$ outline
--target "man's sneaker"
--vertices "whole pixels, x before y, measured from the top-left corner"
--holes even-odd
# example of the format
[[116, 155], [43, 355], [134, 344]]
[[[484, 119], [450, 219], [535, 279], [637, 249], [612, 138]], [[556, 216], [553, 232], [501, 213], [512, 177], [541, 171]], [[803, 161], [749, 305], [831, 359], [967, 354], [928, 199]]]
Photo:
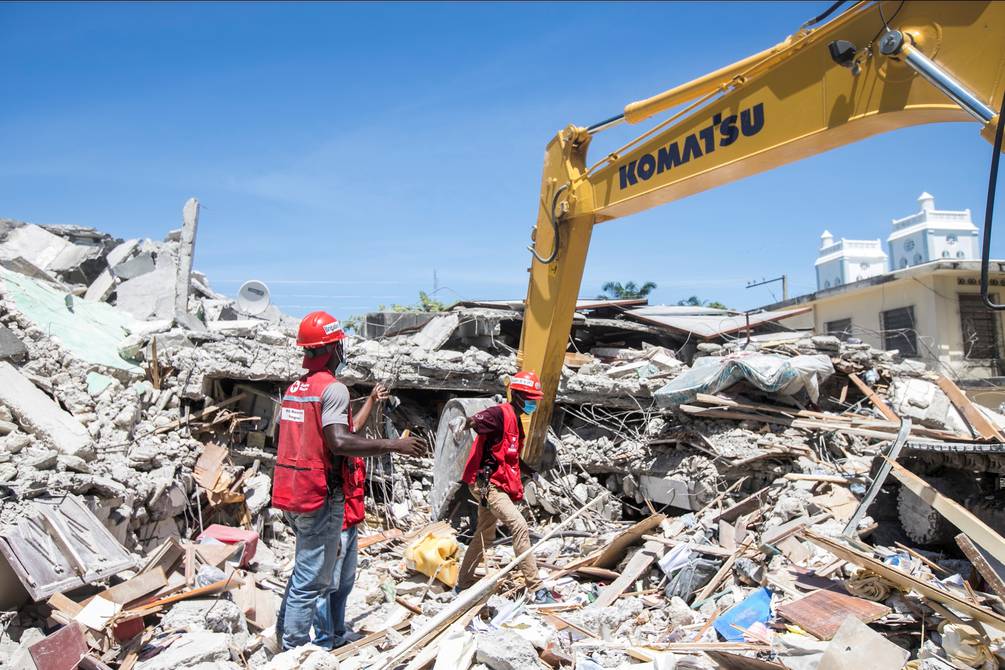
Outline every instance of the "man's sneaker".
[[556, 595], [543, 586], [535, 592], [533, 596], [533, 604], [549, 604], [558, 602]]
[[348, 630], [341, 636], [346, 644], [355, 642], [362, 639], [366, 636], [358, 631]]

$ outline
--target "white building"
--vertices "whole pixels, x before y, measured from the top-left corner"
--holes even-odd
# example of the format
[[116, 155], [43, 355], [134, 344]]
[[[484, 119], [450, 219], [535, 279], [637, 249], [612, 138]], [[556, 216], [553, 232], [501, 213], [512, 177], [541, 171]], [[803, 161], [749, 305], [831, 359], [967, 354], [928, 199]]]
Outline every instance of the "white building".
[[815, 263], [818, 290], [828, 289], [882, 274], [887, 271], [887, 254], [883, 251], [881, 240], [848, 240], [843, 238], [835, 243], [832, 233], [825, 230], [821, 237], [821, 245], [818, 258]]
[[970, 210], [954, 211], [936, 211], [934, 197], [925, 191], [918, 199], [921, 208], [919, 212], [903, 218], [892, 220], [893, 231], [887, 239], [890, 263], [890, 270], [897, 270], [941, 259], [971, 260], [979, 257], [978, 229], [972, 221]]

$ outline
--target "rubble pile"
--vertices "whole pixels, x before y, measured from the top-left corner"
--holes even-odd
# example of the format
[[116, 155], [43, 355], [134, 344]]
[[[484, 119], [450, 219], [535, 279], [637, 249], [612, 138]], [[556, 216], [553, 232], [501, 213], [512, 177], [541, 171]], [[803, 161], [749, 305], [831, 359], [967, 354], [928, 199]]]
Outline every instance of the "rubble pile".
[[528, 603], [508, 539], [500, 537], [479, 569], [480, 583], [458, 595], [450, 589], [473, 526], [474, 505], [456, 477], [471, 438], [443, 430], [447, 419], [501, 401], [506, 376], [515, 373], [521, 314], [506, 304], [467, 304], [439, 314], [413, 315], [370, 339], [351, 336], [345, 381], [358, 396], [381, 382], [394, 394], [360, 429], [373, 436], [396, 437], [406, 429], [427, 436], [436, 449], [423, 458], [370, 458], [357, 579], [345, 618], [364, 638], [330, 652], [310, 645], [282, 653], [275, 638], [276, 613], [292, 566], [294, 538], [280, 512], [269, 507], [279, 396], [300, 371], [293, 321], [276, 310], [253, 316], [211, 289], [205, 276], [184, 271], [193, 254], [194, 230], [170, 232], [164, 241], [118, 240], [93, 230], [2, 221], [0, 239], [0, 668], [53, 668], [412, 668], [515, 670], [546, 667], [663, 669], [668, 668], [998, 668], [1005, 631], [1005, 542], [998, 533], [1005, 417], [971, 402], [952, 381], [896, 354], [834, 337], [775, 331], [674, 347], [673, 337], [589, 305], [578, 315], [549, 437], [554, 457], [539, 459], [525, 482], [525, 507], [540, 573], [558, 602]]

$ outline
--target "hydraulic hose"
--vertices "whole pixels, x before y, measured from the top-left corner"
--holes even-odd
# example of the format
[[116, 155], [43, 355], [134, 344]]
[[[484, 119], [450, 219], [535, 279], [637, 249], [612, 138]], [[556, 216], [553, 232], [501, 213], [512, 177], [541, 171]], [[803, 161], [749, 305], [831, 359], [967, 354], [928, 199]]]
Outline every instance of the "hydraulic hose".
[[541, 257], [536, 251], [534, 245], [527, 246], [535, 258], [538, 262], [546, 265], [554, 262], [557, 257], [560, 246], [560, 231], [557, 218], [555, 212], [560, 195], [570, 187], [567, 183], [557, 189], [553, 197], [551, 206], [549, 219], [553, 229], [553, 234], [554, 238], [552, 251], [547, 258]]
[[998, 171], [1003, 139], [1003, 127], [1005, 127], [1005, 94], [999, 112], [989, 175], [989, 180], [985, 213], [981, 262], [980, 291], [981, 298], [987, 307], [996, 311], [1005, 311], [1005, 304], [998, 304], [992, 301], [989, 294], [989, 278], [990, 250], [992, 235], [993, 212], [995, 201]]

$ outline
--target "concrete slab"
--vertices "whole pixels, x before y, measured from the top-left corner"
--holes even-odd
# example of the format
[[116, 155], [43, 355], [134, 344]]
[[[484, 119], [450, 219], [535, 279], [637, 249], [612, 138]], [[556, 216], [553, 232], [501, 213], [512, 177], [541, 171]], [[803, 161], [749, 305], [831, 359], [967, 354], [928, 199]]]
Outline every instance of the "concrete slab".
[[412, 337], [413, 342], [420, 348], [431, 351], [439, 349], [447, 342], [459, 325], [460, 317], [458, 313], [450, 313], [437, 316], [425, 324], [420, 331]]
[[94, 445], [88, 432], [84, 426], [41, 391], [8, 362], [0, 362], [0, 403], [8, 407], [20, 424], [55, 447], [60, 453], [78, 456], [86, 459], [94, 456]]
[[116, 306], [138, 319], [144, 320], [172, 318], [174, 314], [175, 285], [178, 276], [172, 263], [159, 263], [154, 271], [123, 282], [117, 286]]
[[132, 279], [142, 275], [153, 271], [156, 267], [154, 255], [149, 252], [145, 252], [137, 255], [119, 264], [111, 266], [115, 276], [123, 280]]
[[92, 283], [83, 297], [87, 300], [104, 301], [116, 286], [116, 278], [110, 269], [124, 262], [135, 252], [139, 245], [139, 240], [133, 239], [124, 242], [115, 247], [106, 257], [107, 268]]
[[[28, 259], [35, 265], [45, 270], [54, 269], [53, 264], [65, 254], [69, 256], [73, 254], [75, 245], [63, 238], [53, 234], [34, 224], [27, 224], [14, 230], [8, 235], [7, 239], [0, 247], [0, 258], [9, 259], [20, 257]], [[66, 262], [65, 258], [59, 262], [61, 266]]]
[[122, 358], [117, 351], [130, 332], [136, 329], [138, 323], [130, 315], [104, 303], [71, 298], [72, 312], [68, 307], [66, 293], [26, 276], [0, 269], [0, 280], [19, 311], [42, 330], [58, 340], [65, 349], [82, 361], [100, 366], [108, 372], [121, 371], [129, 375], [142, 374], [142, 368]]

